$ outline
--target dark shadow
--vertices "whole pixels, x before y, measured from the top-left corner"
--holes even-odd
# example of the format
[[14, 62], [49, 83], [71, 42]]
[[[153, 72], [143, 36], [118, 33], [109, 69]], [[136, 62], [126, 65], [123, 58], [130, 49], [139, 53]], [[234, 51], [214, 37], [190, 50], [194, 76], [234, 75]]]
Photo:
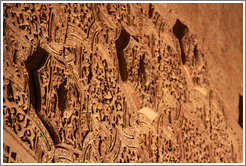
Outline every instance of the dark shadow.
[[58, 97], [58, 107], [61, 112], [61, 117], [63, 117], [64, 113], [64, 112], [68, 106], [67, 93], [67, 89], [65, 87], [66, 81], [63, 82], [63, 83], [59, 85], [59, 87], [57, 91]]
[[126, 59], [125, 59], [123, 50], [125, 49], [128, 44], [130, 40], [130, 36], [128, 32], [123, 28], [121, 31], [121, 33], [119, 37], [116, 41], [115, 43], [117, 52], [117, 56], [118, 60], [120, 73], [122, 81], [124, 82], [126, 81], [128, 76], [127, 67]]
[[145, 63], [144, 65], [145, 54], [143, 54], [140, 58], [139, 64], [138, 75], [140, 79], [141, 82], [145, 83], [146, 79], [145, 70]]
[[198, 52], [197, 45], [195, 45], [193, 52], [194, 56], [197, 61], [198, 58]]
[[174, 35], [178, 38], [180, 46], [181, 52], [181, 56], [182, 64], [184, 65], [186, 62], [186, 58], [183, 46], [182, 40], [184, 36], [188, 31], [188, 27], [182, 23], [181, 22], [179, 19], [177, 19], [175, 25], [173, 27], [173, 31]]
[[90, 84], [92, 77], [93, 77], [91, 65], [90, 64], [89, 69], [88, 82], [88, 84]]
[[9, 84], [7, 86], [7, 99], [10, 101], [14, 101], [14, 94], [12, 86], [12, 82], [13, 81], [9, 80]]
[[41, 98], [40, 85], [37, 72], [44, 64], [46, 61], [48, 57], [48, 53], [43, 49], [39, 47], [32, 57], [28, 58], [26, 62], [25, 61], [25, 65], [29, 75], [29, 80], [28, 80], [30, 95], [30, 100], [33, 107], [36, 111], [41, 109]]
[[154, 11], [152, 4], [150, 2], [149, 6], [149, 10], [148, 15], [149, 13], [149, 17], [150, 19], [153, 15], [153, 9]]
[[26, 68], [28, 72], [29, 78], [28, 82], [29, 90], [30, 101], [37, 114], [43, 123], [46, 128], [49, 132], [55, 144], [59, 142], [59, 137], [56, 133], [54, 128], [51, 124], [47, 119], [48, 119], [44, 113], [42, 112], [41, 111], [41, 93], [40, 84], [37, 71], [42, 67], [43, 67], [46, 62], [48, 58], [48, 52], [42, 48], [40, 47], [38, 47], [36, 53], [35, 51], [34, 55], [28, 58], [25, 63]]
[[243, 127], [243, 96], [239, 94], [239, 117], [238, 122], [242, 129]]

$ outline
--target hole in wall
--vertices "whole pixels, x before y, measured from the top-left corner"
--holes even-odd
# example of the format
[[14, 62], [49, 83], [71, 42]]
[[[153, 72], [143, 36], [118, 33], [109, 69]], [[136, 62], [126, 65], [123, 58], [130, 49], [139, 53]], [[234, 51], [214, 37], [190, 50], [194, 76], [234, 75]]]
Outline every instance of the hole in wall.
[[145, 60], [145, 54], [143, 54], [140, 58], [139, 64], [138, 75], [140, 77], [140, 81], [143, 82], [147, 81], [146, 80], [145, 69], [144, 58]]
[[196, 44], [193, 51], [194, 55], [194, 56], [197, 61], [198, 58], [198, 51], [197, 46]]
[[238, 110], [239, 108], [239, 114], [238, 123], [241, 127], [242, 129], [243, 127], [243, 97], [240, 93], [239, 96], [239, 105]]
[[61, 112], [61, 116], [63, 117], [64, 116], [64, 112], [68, 106], [67, 95], [67, 89], [65, 87], [66, 81], [65, 81], [61, 84], [60, 85], [57, 91], [58, 97], [58, 107]]
[[149, 13], [149, 17], [150, 19], [153, 15], [153, 8], [152, 4], [149, 4], [149, 10], [148, 15]]
[[128, 32], [123, 28], [121, 31], [119, 38], [117, 39], [115, 43], [117, 52], [117, 56], [119, 65], [120, 75], [123, 82], [125, 82], [127, 80], [128, 74], [127, 69], [127, 65], [126, 60], [124, 56], [124, 51], [123, 51], [129, 43], [130, 39], [130, 36]]
[[181, 56], [182, 64], [184, 65], [186, 62], [186, 58], [183, 46], [182, 40], [184, 36], [188, 31], [188, 27], [182, 23], [179, 19], [177, 19], [175, 24], [172, 29], [173, 29], [173, 32], [175, 36], [176, 36], [179, 41], [181, 52]]
[[14, 101], [14, 94], [12, 86], [12, 82], [13, 81], [9, 80], [9, 84], [7, 86], [7, 99], [10, 101]]
[[38, 75], [38, 73], [37, 73], [40, 68], [44, 66], [48, 58], [48, 52], [44, 49], [40, 47], [38, 47], [36, 53], [35, 51], [34, 55], [28, 58], [25, 63], [25, 66], [28, 72], [29, 78], [28, 77], [29, 94], [30, 102], [33, 107], [35, 110], [35, 111], [49, 132], [50, 135], [55, 144], [58, 143], [59, 143], [59, 136], [56, 134], [54, 126], [51, 125], [45, 118], [42, 112], [41, 111], [41, 92], [39, 80]]

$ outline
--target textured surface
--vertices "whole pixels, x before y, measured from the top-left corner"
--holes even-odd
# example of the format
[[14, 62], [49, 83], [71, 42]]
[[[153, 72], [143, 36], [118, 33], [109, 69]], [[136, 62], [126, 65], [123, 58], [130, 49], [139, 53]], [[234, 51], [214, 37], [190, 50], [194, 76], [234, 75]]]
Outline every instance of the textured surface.
[[43, 4], [4, 4], [3, 9], [4, 22], [3, 47], [3, 161], [8, 162], [158, 162], [242, 162], [243, 158], [243, 19], [242, 4], [102, 4]]

